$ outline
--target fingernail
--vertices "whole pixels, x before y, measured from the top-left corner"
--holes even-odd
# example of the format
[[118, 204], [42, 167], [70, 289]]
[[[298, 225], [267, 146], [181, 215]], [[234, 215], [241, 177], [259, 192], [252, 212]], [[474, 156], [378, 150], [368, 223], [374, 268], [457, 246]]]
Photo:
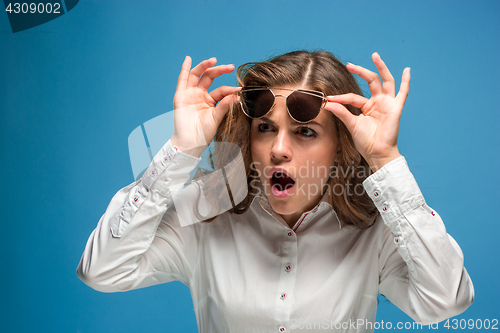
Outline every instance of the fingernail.
[[336, 96], [332, 95], [328, 95], [327, 98], [333, 98]]
[[353, 66], [355, 65], [349, 62], [348, 61], [346, 65], [353, 65]]

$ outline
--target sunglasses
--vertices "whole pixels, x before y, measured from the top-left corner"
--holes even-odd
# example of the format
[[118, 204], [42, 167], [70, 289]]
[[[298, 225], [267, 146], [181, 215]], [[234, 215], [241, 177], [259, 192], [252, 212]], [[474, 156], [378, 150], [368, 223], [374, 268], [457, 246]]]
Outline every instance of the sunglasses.
[[327, 99], [322, 92], [300, 89], [295, 89], [275, 88], [279, 90], [293, 91], [287, 96], [275, 94], [269, 87], [261, 87], [249, 86], [242, 88], [239, 92], [241, 97], [240, 102], [243, 111], [249, 118], [259, 118], [264, 116], [275, 107], [275, 97], [286, 97], [286, 107], [291, 118], [300, 123], [306, 123], [317, 117], [321, 109], [325, 106]]

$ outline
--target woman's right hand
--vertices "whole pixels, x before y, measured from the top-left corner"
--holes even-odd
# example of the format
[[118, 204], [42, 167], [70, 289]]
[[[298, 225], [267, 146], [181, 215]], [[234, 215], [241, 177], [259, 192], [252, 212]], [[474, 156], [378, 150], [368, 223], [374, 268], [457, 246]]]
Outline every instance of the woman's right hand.
[[176, 92], [174, 98], [174, 132], [170, 143], [184, 152], [194, 156], [199, 157], [204, 150], [210, 143], [215, 135], [218, 127], [230, 107], [231, 99], [235, 97], [233, 93], [241, 88], [237, 87], [222, 86], [214, 90], [209, 93], [208, 90], [214, 79], [220, 75], [229, 73], [234, 70], [234, 65], [221, 65], [213, 67], [217, 61], [215, 57], [203, 61], [191, 70], [191, 59], [188, 55], [184, 61], [178, 81]]

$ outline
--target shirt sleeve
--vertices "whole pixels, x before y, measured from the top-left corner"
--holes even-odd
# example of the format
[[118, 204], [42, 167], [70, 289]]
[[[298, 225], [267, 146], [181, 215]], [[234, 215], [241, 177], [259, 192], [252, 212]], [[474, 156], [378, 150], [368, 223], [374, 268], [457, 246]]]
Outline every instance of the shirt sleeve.
[[122, 189], [116, 193], [89, 239], [77, 269], [78, 277], [93, 289], [106, 292], [124, 291], [176, 280], [188, 284], [191, 272], [191, 265], [197, 252], [196, 231], [193, 225], [180, 228], [172, 197], [181, 191], [191, 172], [201, 160], [181, 152], [168, 141], [156, 156], [140, 180]]
[[379, 256], [380, 277], [379, 292], [416, 321], [426, 325], [441, 321], [464, 312], [472, 302], [474, 297], [474, 290], [472, 282], [464, 266], [463, 254], [458, 244], [446, 231], [444, 224], [437, 212], [427, 205], [419, 188], [403, 157], [399, 157], [389, 163], [365, 180], [363, 185], [375, 204], [386, 226]]

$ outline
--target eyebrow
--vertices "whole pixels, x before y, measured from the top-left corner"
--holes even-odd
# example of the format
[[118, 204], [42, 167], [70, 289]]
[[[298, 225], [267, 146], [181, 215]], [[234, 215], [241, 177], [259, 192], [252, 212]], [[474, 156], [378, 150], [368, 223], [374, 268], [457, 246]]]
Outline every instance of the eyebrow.
[[[295, 125], [303, 125], [314, 124], [319, 126], [322, 128], [324, 127], [319, 123], [315, 121], [310, 121], [306, 123], [301, 123], [296, 121], [292, 119], [292, 124]], [[276, 123], [270, 119], [266, 117], [262, 117], [260, 118], [256, 118], [265, 121], [274, 125], [276, 125]]]

